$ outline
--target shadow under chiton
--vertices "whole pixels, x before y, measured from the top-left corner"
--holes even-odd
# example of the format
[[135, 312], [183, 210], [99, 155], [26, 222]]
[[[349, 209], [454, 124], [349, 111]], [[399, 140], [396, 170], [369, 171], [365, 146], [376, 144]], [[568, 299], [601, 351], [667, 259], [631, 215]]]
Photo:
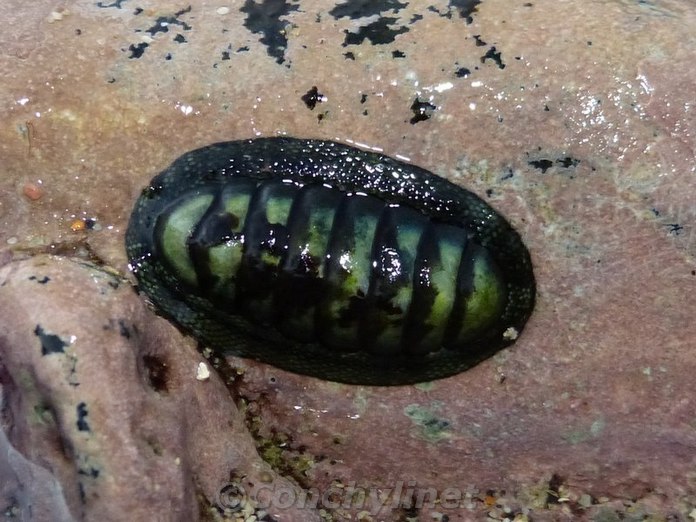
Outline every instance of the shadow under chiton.
[[344, 383], [395, 385], [441, 378], [463, 371], [514, 341], [534, 308], [535, 284], [529, 253], [509, 223], [476, 195], [421, 168], [380, 155], [333, 142], [284, 138], [264, 138], [220, 143], [186, 153], [154, 179], [135, 204], [126, 236], [128, 258], [141, 288], [165, 314], [217, 352], [256, 359], [295, 372]]

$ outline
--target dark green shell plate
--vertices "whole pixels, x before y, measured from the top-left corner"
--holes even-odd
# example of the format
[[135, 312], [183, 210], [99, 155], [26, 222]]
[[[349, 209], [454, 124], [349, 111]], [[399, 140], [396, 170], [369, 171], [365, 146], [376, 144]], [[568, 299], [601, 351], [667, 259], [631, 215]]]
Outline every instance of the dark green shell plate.
[[150, 182], [135, 205], [126, 235], [128, 259], [142, 291], [155, 303], [161, 312], [221, 355], [231, 354], [258, 360], [290, 371], [339, 382], [372, 385], [397, 385], [442, 378], [465, 370], [514, 341], [532, 312], [535, 299], [535, 283], [529, 253], [510, 224], [476, 195], [421, 168], [378, 154], [332, 142], [286, 138], [264, 138], [220, 143], [186, 153]]

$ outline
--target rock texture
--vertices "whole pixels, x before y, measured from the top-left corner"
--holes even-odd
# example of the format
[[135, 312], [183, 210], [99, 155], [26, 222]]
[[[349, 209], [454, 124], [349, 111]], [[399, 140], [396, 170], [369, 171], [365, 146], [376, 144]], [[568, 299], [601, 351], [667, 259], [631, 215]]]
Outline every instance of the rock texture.
[[[693, 98], [696, 13], [690, 0], [534, 1], [493, 0], [413, 2], [385, 1], [247, 0], [240, 2], [121, 0], [60, 2], [5, 0], [0, 5], [0, 177], [1, 308], [3, 447], [0, 476], [8, 510], [39, 521], [47, 510], [81, 519], [118, 519], [117, 506], [148, 518], [201, 519], [227, 516], [215, 497], [223, 484], [245, 475], [257, 484], [279, 484], [263, 491], [280, 515], [346, 520], [453, 520], [674, 519], [696, 518], [696, 401], [692, 390], [696, 368], [696, 235], [696, 133]], [[230, 358], [205, 381], [195, 380], [199, 357], [193, 343], [144, 306], [128, 285], [123, 233], [134, 200], [148, 181], [181, 153], [217, 141], [278, 134], [331, 139], [382, 149], [386, 154], [403, 156], [480, 194], [516, 226], [532, 253], [539, 290], [538, 307], [516, 345], [466, 373], [434, 383], [389, 389], [343, 386], [281, 372], [271, 367]], [[118, 274], [118, 279], [80, 263], [94, 259]], [[320, 509], [299, 510], [309, 492]], [[439, 502], [418, 502], [432, 488]], [[162, 368], [165, 362], [167, 390], [158, 389]], [[40, 257], [49, 252], [68, 259]]]
[[0, 463], [4, 509], [22, 520], [152, 520], [192, 520], [218, 512], [234, 517], [277, 515], [279, 520], [319, 520], [306, 510], [299, 516], [293, 510], [263, 509], [265, 490], [283, 489], [298, 492], [297, 488], [278, 476], [258, 456], [244, 419], [217, 373], [201, 374], [199, 366], [211, 367], [196, 351], [193, 342], [183, 339], [168, 322], [155, 318], [128, 283], [113, 274], [87, 263], [56, 257], [38, 256], [11, 263], [0, 269], [0, 308], [4, 320], [0, 328], [0, 383], [2, 390], [3, 459]]

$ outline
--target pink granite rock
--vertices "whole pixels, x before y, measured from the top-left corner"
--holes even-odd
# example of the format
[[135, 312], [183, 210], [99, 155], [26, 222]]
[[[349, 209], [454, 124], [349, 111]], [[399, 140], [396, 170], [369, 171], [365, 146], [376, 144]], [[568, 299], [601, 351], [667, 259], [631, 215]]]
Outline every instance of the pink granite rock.
[[298, 493], [299, 489], [276, 475], [258, 456], [242, 415], [219, 376], [196, 351], [194, 343], [181, 337], [165, 320], [155, 318], [129, 285], [116, 275], [86, 262], [38, 255], [24, 261], [11, 262], [0, 269], [0, 349], [2, 412], [4, 459], [0, 464], [5, 507], [23, 520], [194, 520], [228, 512], [231, 517], [274, 514], [281, 520], [319, 519], [305, 509], [300, 517], [291, 509], [263, 508], [265, 490], [280, 488]]
[[[217, 141], [281, 134], [354, 142], [403, 156], [482, 195], [517, 227], [532, 252], [539, 288], [538, 307], [516, 345], [464, 374], [433, 383], [386, 389], [344, 386], [289, 374], [268, 366], [231, 358], [229, 363], [244, 374], [227, 393], [220, 381], [196, 382], [194, 344], [147, 310], [126, 286], [84, 303], [65, 297], [85, 291], [79, 277], [42, 304], [56, 318], [73, 307], [107, 301], [102, 310], [131, 310], [147, 339], [137, 348], [113, 329], [99, 334], [115, 343], [106, 353], [130, 354], [117, 381], [106, 372], [90, 393], [72, 390], [67, 356], [30, 356], [3, 343], [3, 363], [32, 369], [25, 384], [42, 383], [41, 393], [9, 384], [16, 404], [6, 411], [27, 413], [33, 397], [50, 397], [53, 411], [42, 424], [15, 413], [9, 458], [0, 462], [0, 476], [25, 476], [13, 487], [35, 506], [61, 510], [60, 490], [73, 516], [80, 518], [79, 480], [98, 517], [116, 497], [135, 509], [176, 517], [166, 501], [193, 515], [192, 456], [198, 429], [211, 434], [219, 418], [231, 419], [233, 402], [243, 403], [256, 446], [269, 464], [304, 488], [263, 490], [276, 507], [301, 504], [302, 494], [316, 488], [327, 517], [355, 520], [448, 519], [640, 519], [643, 515], [683, 520], [696, 516], [696, 406], [692, 387], [696, 370], [696, 259], [695, 124], [693, 99], [696, 13], [690, 0], [574, 2], [553, 0], [515, 1], [352, 2], [120, 0], [60, 2], [5, 0], [1, 7], [0, 98], [0, 260], [19, 253], [59, 252], [74, 258], [94, 257], [123, 276], [128, 273], [122, 237], [134, 199], [151, 178], [183, 152]], [[170, 433], [156, 437], [166, 456], [178, 451], [179, 468], [162, 456], [144, 459], [141, 438], [126, 439], [94, 403], [127, 376], [143, 390], [140, 400], [113, 405], [123, 418], [149, 418], [131, 429], [134, 434]], [[229, 440], [246, 440], [240, 453], [253, 461], [250, 435], [235, 421], [234, 432], [206, 455], [200, 449], [196, 477], [207, 503], [230, 471]], [[140, 352], [161, 354], [149, 341], [185, 346], [184, 355], [166, 359], [173, 382], [189, 382], [168, 389], [166, 399], [149, 385]], [[130, 480], [117, 480], [95, 500], [90, 466], [113, 473], [117, 463]], [[13, 319], [2, 323], [3, 339], [15, 338], [22, 348], [39, 337]], [[44, 334], [79, 337], [67, 350], [86, 350], [76, 324], [42, 324]], [[62, 431], [75, 436], [66, 459], [60, 442], [36, 448], [32, 441]], [[90, 429], [103, 425], [108, 436], [99, 439], [76, 428], [79, 402], [85, 402]], [[400, 505], [433, 488], [442, 502], [411, 510]], [[214, 383], [221, 401], [203, 415], [201, 386]], [[79, 325], [93, 332], [109, 322], [83, 311]], [[149, 479], [153, 485], [148, 494], [117, 496]], [[162, 491], [150, 470], [158, 469], [173, 482]], [[14, 311], [32, 295], [24, 291], [9, 301]], [[121, 460], [102, 453], [121, 444]], [[31, 456], [40, 450], [54, 456], [39, 463]], [[105, 361], [93, 361], [81, 381]], [[77, 454], [93, 459], [75, 465]], [[25, 313], [40, 314], [35, 303]]]

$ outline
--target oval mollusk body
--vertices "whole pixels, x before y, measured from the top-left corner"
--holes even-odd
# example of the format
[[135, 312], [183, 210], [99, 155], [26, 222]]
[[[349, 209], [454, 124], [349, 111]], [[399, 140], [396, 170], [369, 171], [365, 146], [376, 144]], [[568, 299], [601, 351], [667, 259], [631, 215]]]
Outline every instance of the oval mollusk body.
[[342, 382], [383, 385], [411, 383], [445, 376], [462, 371], [508, 344], [510, 331], [520, 332], [534, 305], [535, 284], [528, 252], [511, 226], [477, 196], [424, 170], [381, 155], [330, 142], [284, 138], [269, 138], [216, 144], [186, 154], [153, 180], [136, 204], [126, 236], [129, 260], [143, 291], [170, 317], [219, 352], [254, 358], [293, 371]]

